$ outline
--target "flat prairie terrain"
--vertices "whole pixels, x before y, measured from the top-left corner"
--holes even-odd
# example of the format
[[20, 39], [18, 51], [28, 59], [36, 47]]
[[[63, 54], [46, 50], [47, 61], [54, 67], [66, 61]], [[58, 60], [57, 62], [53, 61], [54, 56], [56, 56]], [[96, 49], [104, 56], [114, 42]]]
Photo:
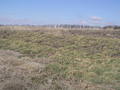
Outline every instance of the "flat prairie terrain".
[[30, 31], [24, 30], [0, 30], [0, 90], [120, 90], [120, 30], [104, 30], [100, 31], [90, 30], [70, 30], [66, 31], [62, 30], [28, 30]]

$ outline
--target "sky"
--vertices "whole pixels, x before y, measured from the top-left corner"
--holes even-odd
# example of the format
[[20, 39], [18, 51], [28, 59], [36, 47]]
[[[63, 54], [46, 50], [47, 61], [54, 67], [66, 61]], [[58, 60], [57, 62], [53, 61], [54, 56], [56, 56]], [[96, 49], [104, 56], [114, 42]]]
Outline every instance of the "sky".
[[71, 24], [90, 25], [120, 25], [120, 0], [0, 0], [0, 24], [18, 24], [20, 25], [25, 24], [36, 25], [55, 24]]

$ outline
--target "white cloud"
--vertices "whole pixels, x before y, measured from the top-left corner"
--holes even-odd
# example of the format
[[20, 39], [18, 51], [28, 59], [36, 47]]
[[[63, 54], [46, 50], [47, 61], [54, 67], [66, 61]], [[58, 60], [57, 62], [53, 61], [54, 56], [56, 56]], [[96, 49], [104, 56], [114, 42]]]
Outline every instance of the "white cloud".
[[6, 17], [4, 17], [0, 16], [0, 24], [32, 24], [36, 23], [36, 22], [29, 19], [21, 18], [17, 19], [19, 18]]
[[93, 21], [102, 21], [104, 19], [101, 17], [93, 16], [89, 18]]
[[113, 25], [115, 24], [111, 22], [107, 22], [107, 23], [104, 24], [106, 25]]
[[83, 20], [82, 21], [81, 19], [80, 24], [85, 25], [83, 24], [87, 24], [87, 21]]

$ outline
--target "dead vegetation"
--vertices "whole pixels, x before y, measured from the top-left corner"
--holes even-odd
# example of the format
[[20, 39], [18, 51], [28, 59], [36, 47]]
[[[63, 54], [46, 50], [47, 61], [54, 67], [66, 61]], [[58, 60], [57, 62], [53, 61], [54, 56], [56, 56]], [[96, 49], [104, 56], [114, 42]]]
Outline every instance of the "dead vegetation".
[[105, 30], [103, 34], [102, 31], [79, 31], [79, 33], [68, 31], [63, 31], [57, 32], [57, 34], [51, 32], [33, 31], [10, 31], [4, 30], [6, 31], [0, 31], [0, 86], [0, 90], [119, 90], [120, 86], [120, 47], [119, 31], [110, 31], [108, 32], [106, 31]]
[[54, 75], [48, 76], [46, 72], [44, 72], [45, 65], [47, 65], [46, 63], [49, 62], [49, 60], [47, 61], [46, 62], [42, 60], [38, 58], [36, 59], [32, 59], [28, 57], [25, 57], [19, 58], [19, 56], [22, 55], [17, 52], [15, 52], [8, 50], [0, 50], [0, 85], [1, 89], [0, 90], [47, 90], [45, 89], [50, 90], [85, 90], [87, 87], [90, 90], [96, 90], [97, 87], [99, 90], [100, 86], [96, 87], [90, 83], [81, 81], [77, 83], [78, 82], [67, 81], [61, 78], [63, 80], [60, 80], [60, 77], [58, 75]]

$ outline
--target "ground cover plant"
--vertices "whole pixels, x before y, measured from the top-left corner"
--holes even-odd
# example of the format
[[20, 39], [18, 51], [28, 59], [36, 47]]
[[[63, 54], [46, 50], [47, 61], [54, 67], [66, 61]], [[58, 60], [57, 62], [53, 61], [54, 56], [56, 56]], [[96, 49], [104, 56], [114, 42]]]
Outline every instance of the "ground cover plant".
[[[98, 31], [96, 31], [97, 32], [97, 34], [94, 33], [94, 35], [90, 33], [90, 34], [74, 34], [69, 32], [68, 34], [67, 32], [60, 31], [60, 34], [59, 33], [55, 34], [52, 33], [41, 32], [41, 31], [9, 31], [9, 30], [2, 30], [2, 31], [0, 31], [0, 54], [1, 54], [0, 59], [1, 64], [0, 69], [3, 72], [4, 71], [4, 73], [0, 73], [1, 77], [0, 79], [4, 81], [0, 81], [1, 84], [0, 84], [3, 87], [3, 90], [15, 90], [15, 89], [7, 89], [11, 87], [13, 87], [13, 88], [19, 88], [19, 86], [21, 87], [23, 87], [23, 90], [26, 90], [29, 89], [30, 90], [119, 90], [120, 89], [120, 39], [119, 39], [119, 35], [115, 37], [113, 37], [114, 36], [114, 33], [111, 33], [112, 37], [98, 35]], [[16, 73], [15, 76], [14, 76], [16, 80], [18, 80], [18, 82], [14, 82], [13, 78], [13, 72]], [[15, 87], [15, 85], [14, 84], [20, 84], [18, 87]], [[9, 82], [13, 82], [14, 84], [10, 84]], [[6, 77], [3, 77], [3, 74], [6, 75]], [[5, 67], [6, 68], [6, 70], [2, 68]], [[25, 84], [21, 84], [23, 81]], [[120, 32], [120, 31], [117, 31], [117, 32]], [[19, 90], [22, 90], [22, 89], [19, 89]], [[113, 30], [112, 32], [114, 32]], [[20, 73], [20, 75], [18, 73]]]

